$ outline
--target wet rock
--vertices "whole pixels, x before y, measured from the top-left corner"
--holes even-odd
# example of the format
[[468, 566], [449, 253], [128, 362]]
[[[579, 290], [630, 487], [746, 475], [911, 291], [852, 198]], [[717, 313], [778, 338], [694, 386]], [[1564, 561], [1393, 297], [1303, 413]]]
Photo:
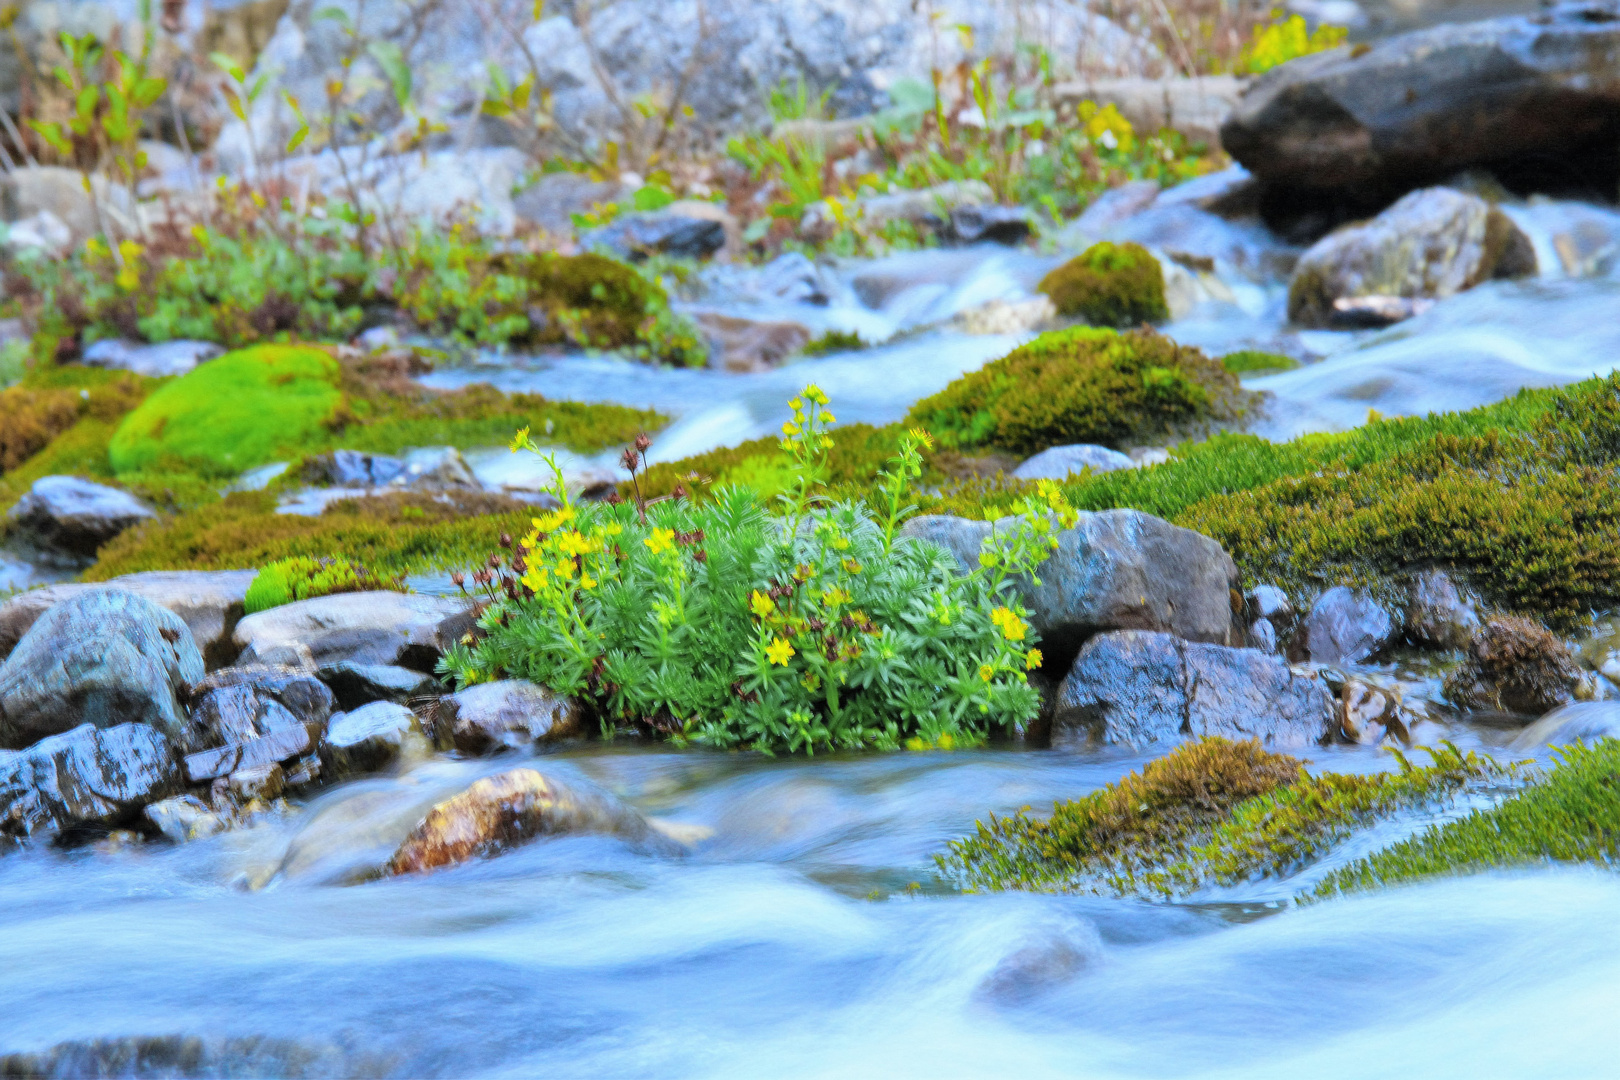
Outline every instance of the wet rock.
[[231, 773], [226, 779], [225, 790], [237, 804], [250, 805], [256, 802], [267, 802], [280, 796], [287, 786], [287, 773], [279, 763], [272, 762], [239, 769]]
[[695, 314], [693, 319], [703, 330], [710, 341], [712, 365], [732, 372], [758, 372], [773, 369], [794, 355], [810, 341], [812, 336], [808, 328], [796, 322], [756, 320], [711, 312]]
[[[1239, 578], [1235, 564], [1215, 540], [1136, 510], [1081, 513], [1075, 527], [1058, 533], [1059, 548], [1039, 567], [1040, 587], [1023, 580], [1018, 587], [1050, 662], [1064, 663], [1088, 636], [1104, 631], [1134, 629], [1164, 631], [1189, 640], [1228, 644], [1242, 632], [1234, 627], [1233, 597]], [[1012, 517], [993, 523], [939, 515], [921, 515], [905, 523], [900, 535], [933, 541], [954, 555], [965, 573], [976, 567], [981, 544], [991, 530], [1015, 527]]]
[[1326, 313], [1325, 326], [1339, 330], [1380, 329], [1425, 313], [1435, 305], [1433, 299], [1379, 295], [1341, 296], [1332, 301], [1331, 310]]
[[348, 710], [357, 709], [369, 703], [384, 701], [404, 703], [412, 699], [441, 694], [445, 688], [434, 676], [407, 668], [389, 665], [366, 665], [346, 661], [319, 669], [317, 675], [331, 689], [339, 707]]
[[1244, 615], [1250, 622], [1245, 638], [1245, 645], [1270, 653], [1277, 653], [1284, 649], [1292, 638], [1298, 625], [1298, 616], [1286, 592], [1275, 585], [1261, 583], [1244, 596]]
[[1025, 334], [1045, 327], [1057, 317], [1057, 310], [1049, 298], [1043, 295], [1037, 295], [1029, 299], [1013, 301], [997, 298], [959, 311], [951, 320], [951, 327], [962, 333], [972, 335]]
[[382, 1076], [399, 1072], [399, 1058], [384, 1054], [360, 1052], [336, 1043], [261, 1036], [210, 1037], [170, 1034], [62, 1041], [45, 1049], [0, 1055], [0, 1076], [38, 1078], [130, 1077], [342, 1077]]
[[1510, 749], [1520, 752], [1529, 751], [1544, 746], [1558, 746], [1580, 741], [1594, 741], [1607, 738], [1620, 738], [1620, 703], [1612, 701], [1576, 702], [1560, 706], [1524, 729], [1513, 741]]
[[177, 740], [184, 739], [187, 724], [180, 696], [188, 684], [203, 677], [204, 665], [187, 625], [175, 614], [127, 591], [97, 588], [55, 604], [29, 628], [0, 669], [0, 746], [20, 747], [87, 722], [98, 729], [129, 723], [148, 724]]
[[377, 701], [350, 712], [334, 717], [319, 748], [324, 769], [335, 775], [379, 771], [403, 757], [424, 755], [430, 748], [417, 718], [408, 708], [393, 702]]
[[1363, 745], [1374, 745], [1389, 735], [1394, 735], [1405, 743], [1410, 738], [1402, 713], [1402, 696], [1399, 689], [1375, 686], [1358, 679], [1350, 678], [1341, 687], [1338, 713], [1340, 733], [1347, 741]]
[[62, 734], [43, 739], [24, 752], [0, 763], [0, 831], [17, 836], [51, 835], [79, 828], [110, 827], [133, 821], [143, 807], [172, 793], [179, 786], [180, 776], [170, 744], [161, 732], [145, 724], [127, 723], [101, 729], [87, 723]]
[[1101, 194], [1088, 206], [1084, 212], [1059, 233], [1058, 240], [1061, 247], [1072, 250], [1082, 250], [1096, 243], [1117, 226], [1152, 205], [1159, 196], [1162, 189], [1156, 181], [1142, 180], [1129, 182]]
[[8, 513], [8, 529], [14, 538], [48, 558], [67, 564], [92, 563], [100, 547], [134, 524], [155, 517], [153, 510], [126, 492], [71, 476], [49, 476], [39, 479]]
[[304, 479], [311, 483], [348, 488], [380, 487], [391, 483], [405, 471], [405, 462], [400, 458], [387, 455], [364, 453], [352, 450], [340, 449], [307, 460], [302, 471]]
[[576, 736], [583, 730], [583, 710], [575, 699], [523, 680], [501, 680], [471, 686], [440, 700], [435, 722], [441, 730], [447, 730], [455, 747], [465, 753], [481, 754]]
[[1304, 623], [1305, 648], [1312, 663], [1329, 664], [1358, 663], [1372, 657], [1388, 645], [1394, 639], [1395, 625], [1388, 612], [1369, 597], [1340, 585], [1326, 591], [1317, 599]]
[[157, 801], [145, 807], [144, 818], [162, 835], [173, 843], [179, 844], [205, 838], [226, 830], [230, 824], [228, 815], [220, 814], [194, 795], [180, 795]]
[[1462, 591], [1445, 571], [1432, 568], [1415, 575], [1409, 584], [1405, 623], [1407, 638], [1415, 644], [1440, 649], [1454, 649], [1466, 647], [1480, 628], [1480, 619], [1473, 599]]
[[1033, 234], [1034, 228], [1030, 212], [1026, 208], [994, 205], [968, 204], [955, 207], [949, 213], [949, 237], [959, 243], [966, 244], [992, 242], [1007, 245], [1015, 245], [1023, 242]]
[[629, 186], [616, 179], [595, 181], [585, 174], [562, 172], [545, 176], [513, 197], [513, 207], [519, 221], [536, 226], [555, 236], [565, 236], [574, 232], [573, 215], [586, 214], [598, 208], [615, 205], [631, 198], [633, 193]]
[[183, 765], [188, 782], [197, 783], [272, 764], [288, 762], [307, 754], [317, 746], [321, 734], [320, 725], [299, 724], [285, 709], [272, 703], [261, 716], [268, 733], [217, 748], [186, 755]]
[[440, 623], [471, 606], [466, 600], [381, 590], [332, 595], [284, 605], [243, 618], [233, 631], [233, 640], [241, 651], [240, 664], [262, 663], [272, 655], [299, 655], [302, 648], [316, 666], [329, 666], [346, 660], [362, 664], [400, 665], [422, 671], [432, 671], [443, 649], [436, 631]]
[[[844, 213], [845, 219], [868, 231], [878, 231], [892, 222], [907, 222], [921, 229], [938, 230], [943, 228], [951, 212], [959, 206], [993, 204], [994, 196], [988, 184], [978, 180], [948, 181], [925, 189], [859, 197]], [[800, 234], [809, 237], [829, 236], [839, 228], [839, 219], [827, 203], [814, 203], [807, 208], [800, 222]]]
[[1023, 480], [1053, 479], [1060, 480], [1089, 468], [1096, 474], [1137, 467], [1136, 463], [1127, 455], [1098, 445], [1076, 444], [1050, 447], [1021, 463], [1011, 474], [1014, 479]]
[[256, 701], [274, 701], [292, 713], [301, 724], [320, 724], [326, 722], [335, 707], [335, 699], [330, 689], [308, 668], [255, 664], [240, 664], [210, 674], [191, 687], [194, 721], [199, 705], [214, 691], [233, 688], [246, 688], [252, 691]]
[[1103, 743], [1140, 746], [1169, 739], [1215, 735], [1236, 739], [1256, 738], [1271, 746], [1303, 746], [1319, 742], [1333, 727], [1334, 700], [1321, 680], [1296, 673], [1279, 661], [1256, 650], [1189, 642], [1165, 633], [1124, 631], [1099, 634], [1084, 645], [1060, 688], [1053, 717], [1054, 733], [1082, 733]]
[[235, 658], [236, 648], [231, 641], [231, 631], [242, 616], [245, 593], [256, 572], [255, 571], [154, 571], [128, 575], [97, 584], [64, 583], [22, 593], [0, 604], [0, 658], [5, 657], [40, 616], [60, 602], [91, 591], [115, 588], [140, 596], [178, 615], [190, 630], [207, 666], [218, 667]]
[[219, 357], [225, 350], [213, 342], [175, 340], [149, 344], [113, 339], [102, 339], [85, 348], [81, 356], [82, 362], [89, 366], [129, 371], [148, 377], [180, 376], [188, 373], [200, 364]]
[[1538, 623], [1525, 618], [1500, 616], [1487, 619], [1468, 645], [1463, 665], [1446, 678], [1443, 688], [1447, 698], [1461, 709], [1538, 716], [1573, 701], [1582, 672], [1567, 646]]
[[1620, 12], [1611, 0], [1560, 5], [1538, 15], [1441, 26], [1304, 57], [1273, 69], [1249, 87], [1220, 131], [1225, 151], [1268, 184], [1306, 198], [1378, 203], [1477, 165], [1486, 166], [1520, 188], [1566, 187], [1572, 177], [1588, 177], [1593, 187], [1612, 195], [1620, 127], [1620, 84], [1611, 75], [1620, 47]]
[[1269, 619], [1261, 618], [1251, 622], [1245, 636], [1245, 646], [1270, 654], [1277, 653], [1279, 648], [1278, 636], [1273, 624]]
[[414, 448], [407, 452], [400, 472], [389, 481], [388, 486], [416, 491], [457, 490], [481, 490], [481, 486], [460, 452], [453, 447]]
[[1416, 312], [1417, 301], [1447, 298], [1491, 278], [1524, 276], [1536, 272], [1535, 257], [1530, 241], [1507, 216], [1480, 197], [1443, 187], [1411, 192], [1370, 221], [1341, 228], [1316, 243], [1300, 258], [1289, 285], [1289, 318], [1304, 326], [1326, 326], [1336, 321], [1359, 318], [1387, 323]]
[[477, 781], [461, 793], [435, 805], [394, 854], [387, 867], [388, 874], [419, 873], [493, 855], [543, 835], [606, 833], [634, 841], [647, 841], [658, 836], [642, 816], [630, 808], [601, 797], [566, 787], [532, 769], [515, 769]]
[[622, 214], [609, 224], [584, 232], [578, 240], [584, 250], [605, 249], [620, 258], [638, 260], [653, 254], [695, 259], [711, 257], [726, 245], [727, 233], [726, 223], [720, 208], [710, 208], [713, 212], [704, 212], [694, 205], [686, 204], [652, 212], [635, 212]]
[[1015, 1006], [1027, 1004], [1044, 992], [1073, 979], [1101, 959], [1104, 951], [1100, 936], [1088, 922], [1052, 927], [1047, 935], [1015, 949], [1003, 958], [976, 988], [974, 996], [998, 1006]]

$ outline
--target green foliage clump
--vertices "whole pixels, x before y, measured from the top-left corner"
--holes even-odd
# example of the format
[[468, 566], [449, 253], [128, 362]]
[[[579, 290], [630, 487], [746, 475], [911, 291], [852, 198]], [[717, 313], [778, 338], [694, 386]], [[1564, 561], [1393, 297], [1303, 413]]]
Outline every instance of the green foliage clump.
[[806, 343], [799, 352], [804, 356], [814, 356], [837, 352], [862, 350], [867, 347], [867, 343], [855, 332], [836, 330], [829, 330]]
[[[790, 489], [798, 473], [776, 438], [764, 437], [729, 447], [719, 448], [683, 459], [649, 466], [637, 481], [642, 496], [649, 498], [670, 495], [678, 484], [689, 496], [697, 497], [726, 486], [745, 486], [766, 499]], [[827, 489], [847, 494], [866, 490], [888, 466], [897, 440], [904, 434], [903, 426], [890, 425], [880, 428], [861, 422], [833, 428], [823, 464], [823, 482]], [[629, 480], [620, 484], [620, 494], [628, 498], [635, 493]]]
[[0, 473], [15, 469], [47, 445], [58, 435], [75, 424], [85, 403], [79, 395], [69, 390], [36, 390], [21, 385], [0, 391]]
[[913, 405], [907, 423], [924, 427], [948, 449], [994, 448], [1025, 456], [1058, 444], [1094, 443], [1117, 447], [1201, 422], [1236, 420], [1246, 400], [1236, 378], [1196, 349], [1184, 347], [1149, 329], [1124, 333], [1081, 327], [1047, 333], [993, 362], [952, 382], [942, 391]]
[[1049, 818], [1033, 818], [1025, 811], [979, 824], [975, 835], [954, 842], [938, 862], [943, 871], [971, 888], [1085, 892], [1165, 898], [1185, 896], [1209, 884], [1230, 885], [1261, 875], [1281, 876], [1316, 858], [1355, 829], [1403, 810], [1451, 798], [1468, 786], [1500, 778], [1505, 771], [1491, 761], [1449, 746], [1432, 751], [1433, 765], [1417, 768], [1401, 756], [1399, 772], [1361, 775], [1309, 774], [1300, 759], [1264, 750], [1259, 742], [1207, 738], [1181, 746], [1121, 780], [1078, 800], [1056, 803]]
[[226, 478], [247, 468], [294, 455], [307, 444], [324, 442], [341, 401], [339, 363], [323, 350], [301, 346], [258, 346], [221, 356], [159, 389], [123, 420], [107, 446], [112, 468], [116, 474], [147, 472], [173, 464], [186, 471]]
[[450, 650], [440, 669], [463, 683], [518, 676], [591, 701], [608, 725], [626, 722], [702, 744], [776, 751], [972, 745], [993, 729], [1019, 726], [1034, 717], [1039, 701], [1025, 674], [1041, 660], [1011, 577], [1031, 570], [1051, 551], [1053, 523], [1067, 514], [1052, 486], [1050, 503], [1028, 507], [1021, 526], [988, 540], [978, 569], [963, 577], [951, 555], [931, 544], [895, 542], [906, 490], [921, 472], [922, 436], [906, 437], [884, 482], [885, 500], [875, 512], [860, 502], [813, 506], [829, 443], [825, 397], [812, 386], [798, 399], [783, 442], [796, 468], [781, 520], [772, 520], [753, 491], [730, 487], [701, 502], [685, 499], [572, 505], [559, 479], [553, 490], [563, 507], [535, 519], [496, 578], [482, 574], [491, 604], [480, 620], [485, 638]]
[[1346, 28], [1324, 24], [1310, 32], [1303, 16], [1296, 14], [1254, 28], [1250, 41], [1232, 66], [1235, 74], [1257, 75], [1299, 57], [1339, 47], [1345, 43], [1348, 33]]
[[1134, 243], [1115, 244], [1104, 240], [1045, 275], [1037, 288], [1050, 298], [1061, 316], [1081, 318], [1090, 325], [1108, 327], [1127, 327], [1166, 320], [1169, 316], [1165, 295], [1163, 272], [1156, 258], [1144, 248]]
[[1558, 763], [1519, 794], [1491, 808], [1474, 811], [1462, 819], [1430, 827], [1421, 834], [1374, 853], [1332, 873], [1318, 885], [1314, 896], [1325, 897], [1439, 875], [1461, 874], [1506, 867], [1584, 862], [1613, 867], [1620, 856], [1620, 740], [1603, 739], [1590, 746], [1575, 742], [1556, 751]]
[[1269, 353], [1258, 350], [1240, 350], [1220, 357], [1220, 362], [1226, 370], [1235, 374], [1269, 373], [1293, 370], [1299, 366], [1297, 361], [1285, 355]]
[[388, 589], [404, 591], [402, 580], [379, 578], [364, 566], [344, 557], [323, 558], [295, 556], [269, 564], [256, 574], [245, 595], [244, 608], [248, 615], [294, 602], [333, 594]]

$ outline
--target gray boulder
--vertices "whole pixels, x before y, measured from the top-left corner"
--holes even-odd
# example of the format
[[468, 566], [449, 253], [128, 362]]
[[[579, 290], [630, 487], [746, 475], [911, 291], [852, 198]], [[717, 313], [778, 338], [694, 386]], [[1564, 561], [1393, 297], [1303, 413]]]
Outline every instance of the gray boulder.
[[1358, 663], [1378, 653], [1393, 641], [1397, 627], [1388, 612], [1370, 597], [1341, 585], [1328, 590], [1318, 597], [1304, 623], [1305, 637], [1304, 646], [1312, 662], [1324, 664]]
[[35, 482], [8, 514], [9, 532], [25, 545], [54, 560], [70, 564], [87, 564], [93, 562], [100, 547], [134, 524], [155, 517], [152, 509], [126, 492], [71, 476], [46, 476]]
[[[1024, 579], [1017, 584], [1050, 661], [1072, 655], [1086, 638], [1103, 631], [1132, 629], [1164, 631], [1188, 640], [1226, 644], [1241, 639], [1241, 627], [1235, 626], [1233, 600], [1239, 577], [1235, 564], [1215, 540], [1135, 510], [1114, 510], [1097, 513], [1081, 513], [1075, 527], [1058, 533], [1058, 548], [1038, 569], [1039, 587]], [[992, 523], [938, 515], [922, 515], [905, 523], [901, 536], [932, 541], [952, 553], [965, 573], [977, 567], [982, 542], [992, 531], [1016, 528], [1016, 519], [1008, 517]]]
[[131, 723], [100, 729], [88, 723], [36, 743], [25, 752], [0, 762], [0, 831], [16, 836], [52, 835], [75, 829], [116, 826], [133, 820], [147, 804], [164, 798], [179, 787], [180, 773], [169, 743], [161, 732], [145, 724]]
[[570, 235], [574, 230], [573, 215], [590, 213], [595, 207], [615, 205], [632, 197], [633, 191], [619, 180], [594, 180], [585, 174], [563, 172], [546, 175], [513, 197], [514, 210], [519, 220], [559, 236]]
[[1620, 133], [1620, 12], [1613, 0], [1558, 5], [1541, 14], [1441, 26], [1304, 57], [1270, 70], [1246, 90], [1220, 132], [1225, 151], [1270, 185], [1375, 205], [1473, 166], [1487, 166], [1527, 187], [1581, 175], [1612, 195], [1615, 171], [1614, 149]]
[[445, 688], [434, 676], [407, 668], [391, 665], [370, 665], [344, 661], [319, 669], [317, 675], [332, 691], [340, 708], [354, 710], [373, 702], [407, 702], [411, 699], [442, 694]]
[[452, 447], [437, 447], [414, 448], [406, 452], [401, 471], [389, 481], [389, 486], [414, 490], [480, 490], [481, 486], [459, 451]]
[[[323, 724], [335, 708], [335, 699], [330, 689], [310, 670], [280, 665], [242, 664], [213, 672], [191, 687], [194, 721], [205, 703], [217, 691], [246, 689], [252, 693], [254, 701], [274, 701], [292, 713], [303, 724]], [[222, 739], [239, 737], [236, 728], [221, 728]], [[258, 704], [250, 705], [252, 715], [257, 716]]]
[[1530, 241], [1505, 214], [1477, 196], [1441, 186], [1409, 193], [1370, 221], [1343, 227], [1320, 240], [1301, 257], [1289, 285], [1289, 316], [1294, 322], [1311, 327], [1367, 320], [1371, 315], [1388, 322], [1415, 312], [1413, 305], [1390, 302], [1447, 298], [1489, 279], [1534, 275], [1537, 261]]
[[696, 313], [693, 318], [709, 339], [712, 366], [735, 372], [759, 372], [774, 369], [800, 351], [812, 338], [811, 331], [800, 323], [782, 320], [760, 320], [713, 312]]
[[187, 625], [175, 614], [122, 589], [98, 589], [77, 595], [52, 607], [29, 628], [0, 669], [0, 746], [20, 747], [87, 722], [99, 729], [133, 722], [150, 725], [176, 740], [183, 739], [187, 724], [180, 696], [188, 684], [204, 677], [204, 665]]
[[290, 761], [308, 754], [316, 748], [321, 732], [313, 725], [286, 722], [292, 715], [277, 706], [262, 718], [268, 723], [282, 722], [280, 726], [270, 727], [266, 734], [224, 746], [187, 755], [184, 759], [184, 769], [187, 780], [196, 783], [229, 776], [237, 772]]
[[1256, 650], [1190, 642], [1162, 633], [1126, 631], [1099, 634], [1084, 645], [1058, 692], [1053, 715], [1054, 737], [1082, 735], [1104, 743], [1138, 746], [1181, 737], [1220, 736], [1237, 739], [1254, 737], [1271, 746], [1304, 746], [1319, 742], [1330, 732], [1334, 714], [1333, 696], [1318, 678], [1297, 674], [1279, 661]]
[[1431, 568], [1416, 575], [1409, 584], [1408, 602], [1405, 614], [1405, 628], [1408, 639], [1415, 644], [1444, 649], [1465, 648], [1480, 629], [1481, 621], [1472, 598], [1463, 592], [1445, 571]]
[[315, 666], [328, 666], [346, 660], [364, 664], [398, 665], [431, 672], [445, 647], [436, 631], [441, 622], [471, 606], [467, 600], [379, 590], [326, 596], [281, 606], [243, 618], [234, 629], [233, 640], [241, 651], [240, 663], [262, 663], [278, 657], [307, 656]]
[[620, 258], [638, 260], [657, 254], [696, 259], [712, 256], [725, 246], [727, 233], [724, 221], [718, 214], [698, 214], [673, 208], [653, 212], [634, 212], [621, 215], [608, 224], [582, 233], [579, 239], [580, 246], [587, 250], [604, 249]]
[[447, 730], [455, 747], [465, 753], [480, 754], [556, 740], [580, 734], [583, 726], [583, 711], [575, 700], [524, 680], [501, 680], [496, 682], [475, 684], [440, 701], [435, 724], [442, 733]]
[[211, 836], [228, 828], [230, 823], [228, 816], [218, 812], [194, 795], [177, 795], [157, 801], [145, 807], [144, 818], [172, 843], [179, 844]]
[[1095, 473], [1101, 473], [1136, 467], [1136, 463], [1127, 455], [1103, 446], [1088, 444], [1053, 446], [1034, 455], [1019, 465], [1011, 474], [1014, 479], [1029, 481], [1043, 479], [1063, 480], [1088, 468]]
[[965, 204], [951, 209], [948, 222], [950, 239], [963, 244], [986, 242], [1014, 245], [1021, 243], [1033, 234], [1034, 222], [1030, 211], [1022, 207], [975, 204]]
[[398, 478], [405, 469], [405, 462], [400, 458], [387, 455], [364, 453], [352, 450], [340, 449], [327, 454], [320, 455], [306, 462], [303, 469], [303, 477], [310, 482], [348, 488], [384, 486]]
[[334, 717], [320, 745], [320, 754], [324, 768], [335, 775], [377, 771], [404, 757], [426, 754], [431, 748], [415, 714], [404, 706], [388, 701], [377, 701], [350, 712]]
[[137, 573], [94, 584], [66, 583], [23, 592], [0, 604], [0, 658], [6, 657], [39, 617], [61, 601], [92, 591], [114, 588], [138, 595], [179, 616], [187, 625], [208, 667], [219, 667], [233, 660], [237, 651], [230, 634], [243, 614], [243, 600], [256, 571], [156, 571]]
[[103, 339], [88, 346], [82, 353], [82, 361], [89, 366], [128, 371], [151, 377], [176, 376], [187, 374], [199, 364], [217, 358], [226, 350], [212, 342], [174, 340], [150, 344], [114, 339]]

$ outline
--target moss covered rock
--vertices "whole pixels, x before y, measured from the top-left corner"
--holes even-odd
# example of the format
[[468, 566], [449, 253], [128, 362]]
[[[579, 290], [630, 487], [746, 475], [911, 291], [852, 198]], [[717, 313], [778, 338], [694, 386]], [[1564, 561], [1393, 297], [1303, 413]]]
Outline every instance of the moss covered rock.
[[1096, 244], [1046, 275], [1038, 285], [1038, 290], [1050, 298], [1061, 316], [1080, 318], [1094, 326], [1125, 327], [1165, 320], [1169, 317], [1162, 269], [1156, 258], [1140, 245], [1132, 243], [1117, 244], [1105, 241]]
[[380, 579], [364, 566], [342, 556], [327, 558], [295, 556], [267, 565], [255, 576], [244, 597], [244, 610], [248, 615], [289, 603], [337, 593], [372, 591], [382, 589], [404, 589], [400, 579]]
[[1582, 673], [1570, 648], [1539, 624], [1527, 618], [1499, 616], [1487, 619], [1468, 646], [1463, 665], [1446, 679], [1443, 687], [1448, 698], [1459, 707], [1479, 711], [1497, 711], [1539, 716], [1572, 701]]
[[943, 391], [914, 405], [906, 422], [927, 428], [946, 449], [993, 448], [1027, 456], [1056, 445], [1092, 443], [1116, 448], [1214, 422], [1237, 420], [1248, 400], [1234, 376], [1200, 352], [1147, 329], [1122, 333], [1105, 329], [1075, 328], [1048, 333], [948, 385]]
[[307, 445], [324, 443], [342, 402], [339, 363], [325, 351], [311, 347], [265, 345], [229, 353], [162, 387], [122, 420], [107, 447], [112, 468], [119, 475], [149, 472], [171, 463], [186, 470], [226, 478], [253, 466], [295, 455]]

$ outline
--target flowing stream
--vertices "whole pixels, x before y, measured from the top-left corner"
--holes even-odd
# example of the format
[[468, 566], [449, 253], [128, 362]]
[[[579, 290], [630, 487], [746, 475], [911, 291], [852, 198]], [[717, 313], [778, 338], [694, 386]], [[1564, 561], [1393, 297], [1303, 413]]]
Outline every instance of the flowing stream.
[[[1147, 760], [1118, 754], [1001, 751], [773, 761], [746, 756], [604, 746], [539, 758], [426, 763], [403, 775], [342, 784], [291, 815], [188, 845], [22, 852], [0, 860], [0, 1052], [40, 1051], [57, 1044], [187, 1035], [208, 1049], [201, 1075], [579, 1076], [1477, 1077], [1611, 1075], [1616, 985], [1620, 987], [1620, 879], [1599, 871], [1533, 871], [1442, 882], [1298, 908], [1279, 902], [1310, 878], [1245, 887], [1180, 905], [1079, 896], [955, 893], [933, 874], [931, 856], [985, 814], [1082, 794]], [[420, 877], [347, 884], [379, 861], [422, 803], [483, 773], [524, 764], [619, 795], [649, 815], [713, 831], [686, 855], [653, 854], [611, 839], [544, 839], [498, 858]], [[1320, 750], [1317, 764], [1349, 771], [1389, 766], [1387, 754]]]

